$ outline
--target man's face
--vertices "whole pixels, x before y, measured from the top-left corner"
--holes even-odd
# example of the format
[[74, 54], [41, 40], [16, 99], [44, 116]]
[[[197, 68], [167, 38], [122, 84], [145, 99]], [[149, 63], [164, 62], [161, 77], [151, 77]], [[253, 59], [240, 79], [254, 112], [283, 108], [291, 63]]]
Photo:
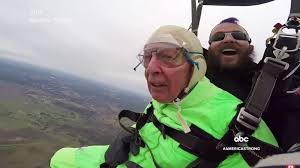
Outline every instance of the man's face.
[[235, 68], [240, 67], [247, 59], [247, 61], [252, 58], [249, 57], [252, 52], [253, 48], [252, 47], [247, 40], [238, 40], [232, 36], [232, 34], [226, 32], [243, 32], [246, 34], [245, 30], [243, 28], [236, 24], [228, 23], [223, 23], [218, 25], [212, 30], [211, 35], [212, 36], [213, 36], [219, 33], [225, 33], [225, 38], [219, 41], [212, 41], [209, 48], [209, 54], [208, 59], [216, 65], [223, 69], [230, 68]]
[[[153, 99], [154, 99], [161, 103], [168, 103], [172, 102], [176, 98], [177, 98], [181, 91], [186, 88], [190, 79], [191, 73], [192, 65], [188, 63], [186, 59], [183, 59], [183, 62], [179, 65], [175, 67], [166, 67], [156, 55], [154, 52], [151, 59], [145, 68], [145, 76], [147, 81], [148, 89]], [[148, 44], [144, 49], [158, 49], [162, 47], [168, 47], [168, 44], [158, 43], [154, 43], [152, 44]]]

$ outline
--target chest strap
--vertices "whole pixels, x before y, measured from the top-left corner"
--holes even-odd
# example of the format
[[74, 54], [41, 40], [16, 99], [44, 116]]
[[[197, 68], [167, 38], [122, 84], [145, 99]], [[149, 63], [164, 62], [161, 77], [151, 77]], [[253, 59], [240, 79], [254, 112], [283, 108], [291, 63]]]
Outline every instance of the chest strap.
[[[238, 144], [234, 142], [235, 134], [232, 128], [219, 140], [210, 135], [200, 128], [194, 125], [190, 125], [191, 132], [187, 134], [181, 131], [176, 130], [161, 123], [157, 120], [155, 116], [153, 116], [153, 122], [156, 127], [161, 131], [163, 135], [167, 135], [175, 140], [180, 143], [180, 147], [188, 152], [192, 153], [202, 159], [202, 163], [204, 161], [208, 163], [215, 163], [216, 166], [224, 160], [230, 155], [237, 152], [241, 153], [244, 159], [250, 166], [254, 166], [259, 160], [268, 156], [274, 154], [282, 153], [282, 150], [270, 144], [264, 142], [252, 136], [247, 136], [249, 139], [248, 143], [245, 144]], [[252, 147], [258, 147], [261, 149], [258, 151], [253, 151], [243, 150], [239, 151], [229, 150], [224, 150], [224, 148], [229, 147], [243, 147], [245, 146]], [[233, 122], [236, 121], [236, 117], [232, 119]], [[245, 145], [243, 146], [238, 146], [240, 145]]]
[[[250, 166], [254, 166], [259, 160], [268, 156], [274, 154], [282, 153], [282, 150], [270, 144], [263, 142], [256, 138], [249, 135], [244, 135], [249, 138], [249, 142], [242, 144], [237, 144], [234, 140], [236, 133], [240, 130], [235, 126], [239, 124], [236, 121], [237, 115], [233, 118], [228, 128], [230, 128], [223, 137], [219, 140], [215, 138], [200, 128], [192, 124], [190, 127], [191, 128], [191, 132], [187, 134], [181, 131], [172, 128], [166, 125], [159, 122], [153, 113], [153, 106], [151, 105], [148, 109], [146, 114], [133, 112], [128, 110], [124, 110], [120, 112], [119, 117], [120, 121], [124, 117], [136, 122], [136, 130], [138, 130], [144, 126], [148, 122], [152, 122], [158, 129], [162, 134], [164, 138], [170, 137], [179, 143], [180, 143], [180, 148], [201, 158], [201, 164], [206, 163], [203, 165], [212, 165], [216, 166], [224, 160], [230, 155], [237, 152], [241, 153], [244, 159]], [[243, 150], [239, 151], [231, 150], [223, 150], [223, 148], [230, 147], [244, 147], [245, 145], [249, 147], [258, 147], [261, 149], [258, 151], [253, 151]], [[120, 122], [121, 126], [123, 124]]]

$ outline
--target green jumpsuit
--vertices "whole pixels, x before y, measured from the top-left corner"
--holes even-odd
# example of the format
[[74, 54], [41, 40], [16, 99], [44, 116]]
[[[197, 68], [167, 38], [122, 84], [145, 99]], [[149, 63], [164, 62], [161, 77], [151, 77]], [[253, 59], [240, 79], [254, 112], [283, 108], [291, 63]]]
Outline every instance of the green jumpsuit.
[[[189, 125], [193, 123], [193, 124], [207, 132], [215, 138], [220, 139], [228, 130], [228, 125], [236, 113], [236, 107], [241, 101], [232, 95], [210, 83], [208, 79], [205, 76], [184, 99], [180, 101], [181, 114]], [[179, 147], [179, 143], [168, 136], [165, 140], [160, 132], [151, 121], [150, 123], [145, 124], [139, 131], [140, 135], [149, 148], [145, 147], [140, 149], [139, 154], [135, 156], [131, 154], [129, 156], [129, 160], [146, 168], [151, 168], [155, 166], [151, 156], [150, 149], [156, 162], [157, 162], [160, 167], [164, 168], [179, 167], [177, 168], [185, 167], [197, 158], [196, 156], [186, 151]], [[104, 162], [104, 155], [109, 145], [103, 146], [98, 145], [96, 146], [92, 146], [77, 148], [63, 148], [56, 152], [52, 158], [50, 164], [51, 168], [99, 168], [99, 165]], [[154, 114], [161, 123], [178, 130], [183, 130], [176, 114], [177, 108], [174, 104], [162, 104], [154, 100], [153, 99]], [[273, 145], [278, 146], [276, 141], [271, 132], [263, 120], [261, 121], [259, 126], [253, 134], [253, 136], [263, 141]], [[236, 153], [227, 157], [218, 167], [225, 168], [245, 168], [249, 166], [242, 157], [240, 153]], [[123, 164], [117, 167], [127, 167]]]

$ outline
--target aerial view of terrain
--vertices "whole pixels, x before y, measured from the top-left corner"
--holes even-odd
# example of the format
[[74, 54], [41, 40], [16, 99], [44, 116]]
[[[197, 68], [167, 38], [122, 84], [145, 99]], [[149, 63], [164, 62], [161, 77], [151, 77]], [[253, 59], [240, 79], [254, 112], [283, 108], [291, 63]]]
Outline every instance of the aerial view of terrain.
[[40, 168], [49, 167], [49, 160], [55, 151], [63, 147], [78, 147], [87, 145], [102, 144], [109, 144], [120, 128], [117, 119], [117, 115], [120, 110], [125, 109], [141, 112], [149, 101], [149, 98], [103, 84], [87, 80], [60, 72], [1, 58], [0, 61], [0, 153], [1, 167], [6, 168]]

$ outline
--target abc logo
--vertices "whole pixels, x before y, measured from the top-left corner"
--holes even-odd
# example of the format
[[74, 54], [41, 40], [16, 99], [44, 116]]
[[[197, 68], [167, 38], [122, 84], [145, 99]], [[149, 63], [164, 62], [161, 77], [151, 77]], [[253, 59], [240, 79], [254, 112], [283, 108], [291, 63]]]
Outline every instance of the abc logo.
[[249, 140], [249, 138], [247, 137], [243, 137], [239, 135], [239, 136], [234, 137], [234, 142], [248, 142]]

